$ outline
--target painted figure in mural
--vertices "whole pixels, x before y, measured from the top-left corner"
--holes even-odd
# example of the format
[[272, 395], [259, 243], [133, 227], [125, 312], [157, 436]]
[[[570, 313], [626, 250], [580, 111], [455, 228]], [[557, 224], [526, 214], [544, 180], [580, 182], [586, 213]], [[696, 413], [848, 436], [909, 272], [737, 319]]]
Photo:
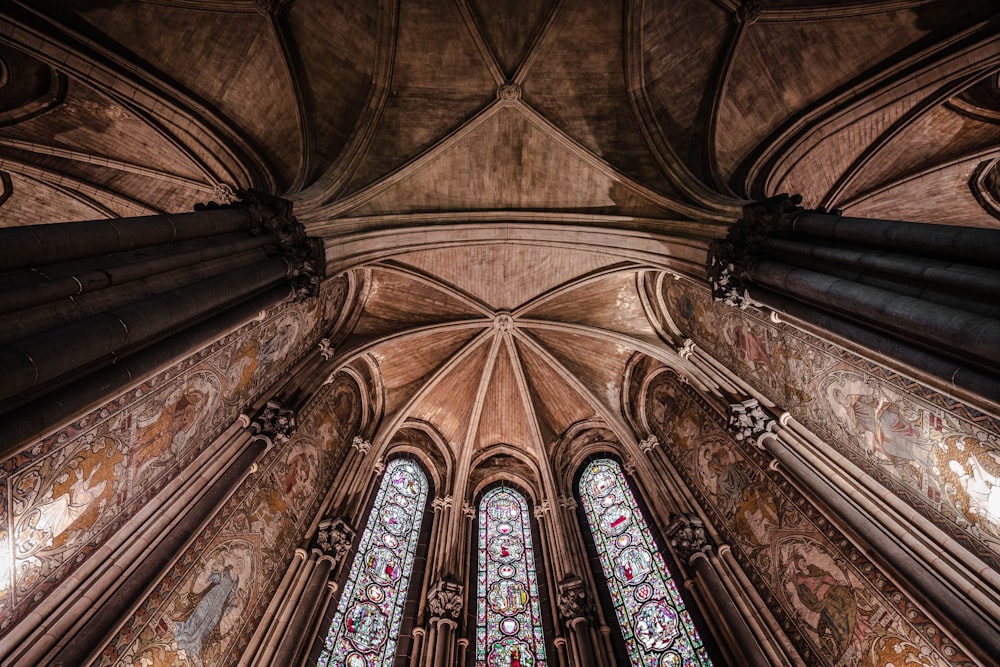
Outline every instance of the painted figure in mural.
[[701, 450], [703, 458], [702, 465], [702, 479], [707, 489], [714, 493], [721, 494], [722, 499], [729, 508], [736, 503], [744, 489], [752, 480], [752, 475], [742, 462], [742, 457], [735, 453], [728, 444], [721, 442], [714, 442], [710, 445], [706, 444]]
[[769, 544], [770, 529], [778, 527], [779, 519], [777, 507], [773, 496], [762, 484], [754, 484], [744, 489], [734, 512], [733, 522], [735, 529], [752, 544], [759, 546]]
[[968, 512], [974, 520], [986, 521], [992, 523], [1000, 522], [1000, 475], [992, 473], [989, 469], [1000, 470], [1000, 457], [996, 452], [988, 451], [981, 447], [976, 447], [981, 450], [978, 458], [975, 449], [968, 448], [964, 461], [951, 459], [948, 463], [950, 470], [956, 474], [961, 487], [968, 495]]
[[206, 410], [210, 401], [206, 389], [192, 379], [181, 391], [167, 398], [165, 403], [158, 406], [153, 401], [136, 419], [136, 430], [130, 454], [131, 464], [137, 472], [152, 462], [169, 458], [179, 453], [197, 430], [200, 417]]
[[259, 363], [263, 366], [268, 367], [283, 357], [291, 347], [298, 332], [298, 325], [296, 321], [291, 319], [286, 319], [278, 324], [277, 330], [274, 335], [261, 346], [259, 358]]
[[765, 369], [770, 373], [774, 373], [771, 360], [771, 356], [764, 345], [752, 330], [740, 323], [729, 321], [724, 328], [724, 335], [755, 372], [759, 366]]
[[839, 659], [849, 648], [854, 636], [858, 620], [858, 609], [852, 588], [836, 578], [831, 572], [813, 563], [808, 562], [802, 553], [793, 550], [791, 557], [791, 566], [790, 581], [803, 605], [820, 616], [816, 626], [820, 640], [834, 659]]
[[[101, 496], [107, 484], [107, 479], [96, 483], [95, 478], [98, 468], [91, 469], [89, 476], [84, 477], [83, 468], [77, 467], [72, 470], [75, 480], [66, 492], [38, 506], [38, 516], [36, 527], [49, 533], [48, 544], [51, 545], [53, 538], [61, 534], [74, 524], [78, 518], [90, 508], [91, 504]], [[105, 500], [101, 500], [98, 511], [103, 510]]]
[[239, 583], [239, 577], [233, 575], [233, 565], [227, 564], [220, 569], [212, 571], [208, 577], [209, 587], [198, 594], [202, 596], [193, 612], [182, 622], [175, 622], [175, 640], [178, 648], [184, 650], [186, 655], [196, 658], [199, 662], [204, 642], [220, 622], [224, 614], [232, 605]]
[[832, 400], [845, 411], [849, 422], [865, 439], [873, 453], [895, 465], [910, 464], [916, 475], [921, 476], [931, 468], [934, 442], [924, 437], [915, 423], [908, 418], [899, 403], [886, 401], [874, 394], [846, 393], [835, 387], [831, 393]]

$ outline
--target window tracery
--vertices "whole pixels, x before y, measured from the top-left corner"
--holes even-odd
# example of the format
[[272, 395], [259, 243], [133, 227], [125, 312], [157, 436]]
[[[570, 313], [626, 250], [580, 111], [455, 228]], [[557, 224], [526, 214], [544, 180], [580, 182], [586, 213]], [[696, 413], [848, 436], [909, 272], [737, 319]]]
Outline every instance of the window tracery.
[[632, 667], [666, 667], [695, 666], [710, 667], [711, 663], [702, 642], [662, 556], [653, 540], [647, 524], [625, 479], [620, 464], [610, 459], [599, 459], [588, 464], [580, 478], [578, 490], [629, 656]]
[[478, 550], [476, 660], [477, 667], [546, 667], [547, 664], [527, 503], [521, 494], [509, 488], [499, 487], [488, 491], [479, 503], [478, 518], [479, 523]]
[[412, 461], [396, 459], [388, 463], [337, 609], [326, 637], [317, 667], [337, 666], [360, 667], [391, 666], [394, 661], [402, 617], [428, 492], [428, 482], [422, 470]]

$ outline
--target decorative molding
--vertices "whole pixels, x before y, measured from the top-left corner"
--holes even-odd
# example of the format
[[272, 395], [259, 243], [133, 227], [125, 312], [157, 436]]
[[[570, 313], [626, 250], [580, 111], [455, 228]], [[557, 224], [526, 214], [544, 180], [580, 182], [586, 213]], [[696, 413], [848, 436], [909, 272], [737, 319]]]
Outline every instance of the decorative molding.
[[692, 558], [696, 555], [708, 551], [711, 547], [706, 534], [703, 521], [695, 514], [678, 514], [673, 516], [666, 532], [668, 539], [678, 555], [686, 562], [690, 563]]
[[730, 404], [727, 425], [729, 431], [737, 441], [746, 440], [760, 446], [759, 439], [765, 434], [771, 432], [777, 424], [775, 418], [764, 409], [754, 397], [739, 403]]
[[350, 549], [355, 536], [355, 530], [341, 518], [329, 517], [320, 522], [314, 544], [318, 548], [326, 555], [332, 556], [334, 563], [334, 567], [340, 562]]
[[427, 609], [432, 619], [446, 619], [457, 622], [461, 616], [463, 605], [463, 587], [454, 581], [446, 578], [436, 582], [428, 592], [427, 601]]
[[274, 444], [278, 444], [288, 441], [294, 433], [297, 427], [295, 411], [283, 407], [281, 403], [275, 400], [269, 400], [257, 414], [249, 426], [255, 435], [265, 437]]
[[585, 618], [593, 613], [593, 606], [588, 596], [584, 582], [578, 577], [572, 575], [559, 583], [557, 605], [560, 617], [565, 624], [580, 618]]

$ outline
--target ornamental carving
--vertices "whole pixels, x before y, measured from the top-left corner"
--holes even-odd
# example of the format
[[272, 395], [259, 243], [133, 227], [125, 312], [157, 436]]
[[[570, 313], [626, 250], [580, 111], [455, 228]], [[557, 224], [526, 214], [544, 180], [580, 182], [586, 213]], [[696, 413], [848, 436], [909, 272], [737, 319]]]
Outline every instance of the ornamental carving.
[[332, 557], [334, 561], [334, 567], [347, 554], [353, 542], [355, 531], [345, 522], [339, 518], [329, 517], [319, 523], [315, 544], [323, 553]]
[[331, 346], [329, 338], [322, 338], [318, 343], [319, 354], [321, 355], [324, 360], [329, 360], [334, 356], [335, 352]]
[[707, 551], [710, 547], [702, 520], [696, 514], [679, 514], [674, 516], [666, 532], [669, 540], [679, 557], [689, 563], [694, 555]]
[[294, 301], [301, 301], [318, 295], [320, 284], [325, 277], [325, 253], [322, 240], [308, 237], [304, 226], [292, 215], [292, 203], [288, 200], [258, 192], [241, 190], [237, 192], [241, 200], [231, 205], [246, 209], [251, 215], [251, 233], [255, 235], [271, 235], [274, 240], [265, 247], [270, 256], [281, 256], [289, 262], [289, 276], [294, 292]]
[[443, 579], [434, 584], [428, 594], [427, 603], [427, 608], [431, 618], [448, 619], [457, 621], [461, 615], [463, 604], [463, 587], [454, 581], [447, 579]]
[[659, 442], [656, 435], [650, 435], [638, 443], [640, 449], [648, 455], [652, 452], [652, 450], [659, 446]]
[[360, 436], [355, 436], [351, 444], [351, 447], [357, 450], [362, 456], [370, 450], [371, 446], [371, 442], [365, 439]]
[[432, 502], [432, 508], [435, 510], [446, 511], [450, 509], [453, 503], [453, 497], [449, 494], [448, 496], [436, 497]]
[[274, 444], [279, 444], [288, 441], [297, 427], [295, 411], [282, 407], [280, 402], [273, 400], [269, 400], [252, 421], [250, 427], [256, 435], [267, 437]]
[[737, 441], [745, 441], [752, 442], [759, 446], [759, 440], [761, 436], [771, 431], [777, 424], [776, 420], [760, 405], [758, 399], [750, 398], [740, 403], [730, 404], [727, 426], [730, 432]]
[[557, 604], [560, 617], [565, 623], [579, 618], [586, 618], [592, 611], [592, 605], [587, 594], [584, 582], [576, 577], [570, 577], [559, 583], [559, 592]]
[[757, 255], [768, 239], [780, 237], [792, 231], [795, 220], [805, 211], [800, 205], [801, 196], [779, 195], [744, 207], [744, 216], [730, 230], [725, 240], [714, 241], [710, 246], [708, 260], [708, 276], [712, 286], [712, 295], [714, 300], [742, 309], [755, 304], [748, 295], [747, 290], [750, 284], [747, 272], [753, 257]]
[[513, 102], [521, 98], [521, 89], [518, 84], [508, 82], [499, 86], [497, 94], [498, 99], [504, 102]]

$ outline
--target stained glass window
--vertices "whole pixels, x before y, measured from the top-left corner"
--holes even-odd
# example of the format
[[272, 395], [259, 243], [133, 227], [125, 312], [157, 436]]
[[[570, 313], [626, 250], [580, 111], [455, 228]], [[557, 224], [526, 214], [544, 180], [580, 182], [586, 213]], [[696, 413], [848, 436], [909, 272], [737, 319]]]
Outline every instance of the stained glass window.
[[592, 461], [585, 469], [579, 481], [579, 492], [631, 662], [632, 667], [711, 666], [702, 642], [644, 519], [628, 486], [618, 463], [608, 458]]
[[387, 465], [379, 490], [319, 659], [318, 667], [387, 667], [393, 665], [409, 580], [412, 570], [428, 489], [426, 477], [418, 466], [411, 461], [396, 459]]
[[478, 511], [479, 531], [478, 553], [476, 667], [543, 667], [547, 665], [527, 504], [522, 495], [510, 489], [497, 487], [483, 495]]

